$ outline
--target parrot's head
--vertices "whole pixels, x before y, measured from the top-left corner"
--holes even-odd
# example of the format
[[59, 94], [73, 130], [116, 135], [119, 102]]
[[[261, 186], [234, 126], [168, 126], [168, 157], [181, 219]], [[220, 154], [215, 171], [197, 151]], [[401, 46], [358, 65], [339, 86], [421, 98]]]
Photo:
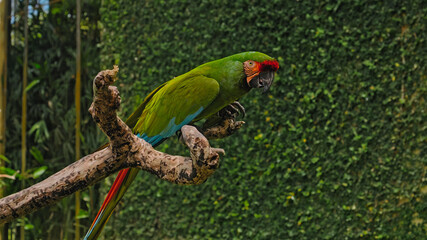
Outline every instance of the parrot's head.
[[244, 70], [246, 77], [246, 81], [249, 87], [254, 88], [263, 88], [263, 93], [267, 92], [272, 84], [274, 78], [275, 72], [279, 69], [279, 64], [277, 60], [271, 58], [266, 60], [261, 61], [249, 60], [243, 62]]

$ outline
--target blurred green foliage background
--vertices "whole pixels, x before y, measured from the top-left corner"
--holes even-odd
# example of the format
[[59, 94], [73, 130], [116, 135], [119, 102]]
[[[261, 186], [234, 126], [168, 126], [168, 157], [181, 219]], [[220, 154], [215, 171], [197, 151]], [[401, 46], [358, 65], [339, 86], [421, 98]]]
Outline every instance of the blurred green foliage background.
[[[24, 1], [14, 1], [14, 7], [12, 13], [8, 71], [6, 151], [6, 156], [9, 160], [5, 168], [0, 168], [0, 173], [18, 176], [16, 180], [0, 178], [0, 186], [6, 186], [9, 194], [21, 190], [21, 181], [25, 181], [25, 185], [29, 186], [42, 180], [75, 161], [74, 143], [75, 139], [75, 113], [74, 96], [76, 65], [75, 55], [76, 43], [76, 5], [75, 1], [34, 1], [29, 1], [28, 77], [27, 96], [28, 101], [27, 130], [28, 134], [27, 141], [28, 150], [27, 157], [27, 166], [28, 170], [24, 173], [19, 172], [21, 153], [21, 124], [23, 50], [24, 52]], [[92, 79], [99, 72], [100, 60], [99, 54], [100, 30], [98, 25], [100, 2], [96, 0], [90, 1], [83, 1], [81, 26], [82, 36], [82, 129], [82, 156], [93, 152], [104, 140], [103, 134], [97, 128], [87, 110], [92, 102]], [[27, 231], [26, 239], [72, 239], [74, 230], [74, 199], [70, 196], [53, 206], [42, 210], [18, 220], [9, 225], [9, 239], [20, 239], [18, 227], [24, 224]], [[88, 210], [94, 205], [96, 196], [89, 197], [89, 190], [83, 194], [83, 210], [80, 211], [83, 223], [87, 227], [90, 223]]]
[[[147, 173], [141, 173], [110, 220], [100, 239], [424, 239], [427, 233], [427, 186], [426, 182], [427, 158], [426, 94], [427, 90], [426, 60], [427, 6], [423, 0], [378, 2], [369, 0], [265, 1], [238, 0], [234, 1], [142, 1], [104, 0], [101, 5], [95, 1], [85, 1], [83, 8], [87, 20], [83, 50], [85, 75], [83, 109], [87, 109], [91, 99], [91, 80], [99, 70], [118, 64], [120, 68], [118, 85], [122, 98], [122, 117], [129, 115], [150, 91], [160, 84], [203, 63], [243, 51], [256, 50], [277, 58], [281, 65], [269, 94], [254, 91], [240, 101], [247, 109], [246, 125], [236, 134], [226, 139], [212, 142], [212, 146], [225, 148], [227, 155], [221, 159], [221, 168], [205, 183], [198, 186], [178, 186], [159, 180]], [[71, 51], [74, 47], [72, 4], [65, 1], [58, 4], [56, 16], [51, 8], [46, 18], [50, 25], [38, 28], [43, 36], [39, 39], [34, 35], [33, 44], [40, 44], [40, 50], [34, 50], [34, 73], [40, 81], [30, 92], [41, 102], [33, 101], [29, 116], [32, 122], [47, 121], [46, 135], [33, 135], [31, 145], [40, 150], [51, 173], [73, 160], [73, 135], [72, 76], [74, 69]], [[66, 208], [75, 203], [69, 199], [58, 205], [29, 216], [28, 222], [37, 227], [29, 230], [32, 239], [46, 239], [46, 219], [51, 222], [67, 212]], [[84, 153], [94, 150], [102, 141], [102, 136], [86, 113], [86, 125], [82, 128]], [[87, 213], [82, 219], [87, 228], [114, 178], [110, 176], [91, 200], [85, 200]], [[8, 145], [9, 159], [19, 158], [19, 123], [13, 124], [20, 117], [10, 117], [8, 140], [16, 136], [17, 141]], [[173, 137], [157, 149], [175, 154], [189, 154]], [[19, 73], [19, 53], [11, 61], [11, 74]], [[19, 116], [19, 109], [9, 103], [11, 116]], [[67, 38], [58, 37], [51, 29], [67, 32]], [[61, 226], [51, 233], [73, 231]], [[19, 101], [19, 97], [11, 91], [9, 99]], [[12, 85], [19, 89], [19, 75]], [[15, 46], [11, 56], [20, 51], [19, 46]], [[61, 68], [54, 69], [61, 62]]]

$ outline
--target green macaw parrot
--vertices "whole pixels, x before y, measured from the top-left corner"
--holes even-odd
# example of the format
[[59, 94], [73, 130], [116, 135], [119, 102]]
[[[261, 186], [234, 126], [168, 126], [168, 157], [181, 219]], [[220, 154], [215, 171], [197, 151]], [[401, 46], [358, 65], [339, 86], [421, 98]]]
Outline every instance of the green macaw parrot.
[[[274, 79], [274, 75], [279, 67], [278, 61], [261, 52], [244, 52], [204, 64], [161, 85], [151, 92], [131, 116], [127, 119], [126, 123], [138, 137], [143, 139], [155, 147], [181, 129], [184, 125], [208, 118], [242, 97], [253, 88], [263, 88], [264, 92], [269, 89]], [[111, 215], [114, 209], [140, 170], [136, 168], [120, 170], [96, 217], [84, 239], [89, 240], [97, 238]]]

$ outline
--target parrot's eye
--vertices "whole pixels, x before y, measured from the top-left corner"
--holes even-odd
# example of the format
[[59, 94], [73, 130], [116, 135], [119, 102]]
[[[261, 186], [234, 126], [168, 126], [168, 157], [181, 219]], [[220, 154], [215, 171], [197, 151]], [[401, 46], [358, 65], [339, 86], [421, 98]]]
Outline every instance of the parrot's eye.
[[258, 74], [259, 74], [259, 68], [258, 63], [252, 60], [248, 60], [244, 62], [244, 69], [246, 76], [254, 76]]
[[257, 65], [257, 63], [255, 61], [249, 60], [244, 63], [245, 68], [250, 69], [252, 69], [256, 67]]

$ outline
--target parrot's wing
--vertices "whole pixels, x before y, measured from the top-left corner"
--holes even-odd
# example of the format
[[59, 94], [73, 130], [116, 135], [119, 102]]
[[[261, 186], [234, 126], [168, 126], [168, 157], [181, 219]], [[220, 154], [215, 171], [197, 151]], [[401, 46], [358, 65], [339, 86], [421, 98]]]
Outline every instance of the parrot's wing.
[[140, 117], [147, 104], [151, 99], [154, 95], [156, 93], [168, 83], [169, 82], [165, 82], [152, 91], [144, 100], [138, 107], [127, 119], [125, 123], [126, 123], [132, 130]]
[[194, 119], [205, 109], [212, 103], [219, 93], [219, 83], [214, 79], [199, 75], [188, 78], [176, 78], [172, 80], [154, 94], [151, 99], [146, 105], [133, 129], [135, 133], [139, 133], [141, 137], [152, 137], [157, 136], [160, 138], [168, 138], [177, 131], [184, 125], [189, 123]]
[[[217, 96], [219, 92], [219, 85], [216, 80], [202, 76], [196, 76], [189, 78], [182, 78], [174, 79], [158, 87], [146, 97], [144, 101], [130, 117], [126, 121], [129, 127], [133, 127], [133, 132], [154, 146], [158, 145], [162, 140], [171, 136], [184, 125], [189, 123], [201, 113]], [[97, 238], [111, 215], [114, 209], [136, 176], [139, 169], [132, 168], [121, 170], [113, 184], [92, 225], [84, 239], [89, 240]]]

